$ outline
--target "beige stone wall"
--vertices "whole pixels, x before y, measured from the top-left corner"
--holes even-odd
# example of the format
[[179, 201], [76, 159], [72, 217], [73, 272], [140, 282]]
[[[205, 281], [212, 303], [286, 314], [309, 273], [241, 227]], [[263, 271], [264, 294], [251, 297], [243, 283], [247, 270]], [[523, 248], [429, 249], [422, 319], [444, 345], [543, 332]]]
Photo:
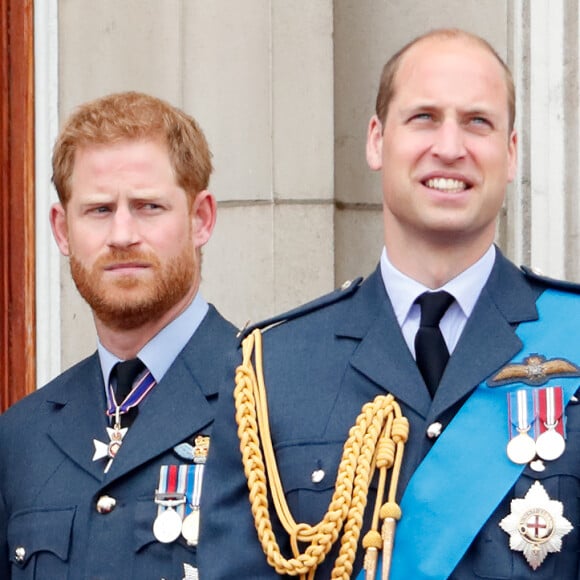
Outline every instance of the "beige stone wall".
[[[580, 280], [580, 235], [578, 221], [578, 7], [575, 1], [534, 0], [534, 13], [525, 0], [239, 0], [58, 0], [59, 114], [64, 118], [79, 102], [114, 91], [132, 89], [149, 92], [182, 107], [201, 122], [214, 153], [215, 172], [210, 185], [219, 202], [218, 225], [204, 256], [202, 292], [238, 325], [265, 317], [333, 289], [345, 279], [373, 270], [382, 246], [381, 198], [378, 180], [366, 167], [364, 146], [367, 122], [372, 112], [381, 65], [397, 47], [431, 27], [460, 26], [486, 37], [513, 66], [520, 86], [522, 171], [507, 203], [498, 241], [516, 261], [533, 262], [536, 255], [547, 272]], [[63, 369], [94, 349], [95, 339], [90, 314], [70, 283], [67, 268], [62, 267], [61, 358]], [[532, 65], [543, 58], [536, 49], [549, 39], [554, 47], [539, 74]], [[562, 144], [562, 164], [554, 157], [548, 164], [543, 147], [547, 134], [552, 153]], [[545, 74], [565, 69], [566, 74], [546, 82], [552, 93], [542, 88]], [[547, 121], [540, 116], [545, 99], [554, 103]], [[560, 188], [550, 192], [533, 189], [534, 174], [539, 187]], [[532, 134], [532, 121], [541, 122], [541, 131]], [[561, 172], [556, 181], [550, 178], [551, 170]], [[562, 31], [562, 47], [553, 39]], [[541, 242], [550, 239], [549, 251]]]

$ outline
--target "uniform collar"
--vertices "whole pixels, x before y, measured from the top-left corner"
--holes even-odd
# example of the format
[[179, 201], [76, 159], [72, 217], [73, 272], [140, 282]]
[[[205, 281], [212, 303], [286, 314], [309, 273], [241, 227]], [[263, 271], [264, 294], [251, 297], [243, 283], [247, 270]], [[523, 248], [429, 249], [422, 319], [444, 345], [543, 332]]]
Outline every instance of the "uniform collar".
[[[184, 347], [197, 329], [208, 311], [208, 305], [199, 291], [188, 307], [177, 317], [166, 326], [145, 345], [137, 354], [156, 380], [159, 383], [179, 353]], [[122, 360], [106, 349], [99, 340], [98, 345], [98, 353], [103, 375], [104, 385], [108, 384], [110, 373], [114, 365]]]
[[[466, 318], [470, 316], [481, 292], [490, 275], [495, 261], [496, 253], [495, 245], [491, 245], [484, 255], [475, 263], [437, 290], [444, 290], [450, 293], [454, 297]], [[385, 248], [383, 248], [380, 261], [380, 269], [384, 286], [393, 306], [395, 315], [401, 327], [408, 316], [416, 298], [424, 292], [432, 290], [398, 270], [390, 261]]]

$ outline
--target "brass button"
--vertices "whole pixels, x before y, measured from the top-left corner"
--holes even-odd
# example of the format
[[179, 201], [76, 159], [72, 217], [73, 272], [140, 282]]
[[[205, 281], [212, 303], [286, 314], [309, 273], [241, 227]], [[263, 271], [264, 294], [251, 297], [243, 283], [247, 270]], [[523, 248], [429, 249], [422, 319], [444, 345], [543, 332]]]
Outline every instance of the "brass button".
[[426, 433], [428, 438], [432, 439], [436, 439], [441, 434], [442, 430], [442, 424], [439, 422], [435, 422], [428, 426]]
[[14, 551], [15, 557], [15, 561], [19, 563], [21, 563], [25, 560], [26, 554], [26, 550], [23, 546], [19, 546], [15, 548], [15, 553]]
[[116, 505], [116, 500], [108, 495], [103, 495], [97, 500], [96, 507], [98, 513], [103, 514], [107, 514], [113, 511]]

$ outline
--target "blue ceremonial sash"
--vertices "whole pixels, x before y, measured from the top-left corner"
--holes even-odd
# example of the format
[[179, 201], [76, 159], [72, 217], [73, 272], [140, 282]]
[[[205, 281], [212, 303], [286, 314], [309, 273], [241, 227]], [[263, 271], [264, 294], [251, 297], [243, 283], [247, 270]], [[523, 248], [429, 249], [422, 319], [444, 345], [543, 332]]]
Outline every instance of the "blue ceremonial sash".
[[[520, 476], [525, 466], [512, 463], [506, 455], [507, 435], [507, 393], [522, 388], [534, 388], [522, 383], [490, 388], [484, 381], [474, 392], [441, 435], [412, 477], [401, 501], [402, 517], [397, 525], [390, 580], [443, 580], [448, 578], [481, 528]], [[571, 294], [554, 290], [546, 290], [537, 301], [539, 316], [537, 321], [520, 324], [516, 333], [524, 345], [512, 361], [520, 363], [523, 357], [535, 352], [549, 358], [566, 358], [575, 363], [580, 351], [576, 337], [580, 319], [580, 298]], [[565, 405], [580, 386], [579, 377], [559, 377], [548, 381], [547, 385], [556, 383], [563, 388]], [[356, 580], [365, 580], [363, 569]], [[380, 563], [377, 578], [380, 578]]]

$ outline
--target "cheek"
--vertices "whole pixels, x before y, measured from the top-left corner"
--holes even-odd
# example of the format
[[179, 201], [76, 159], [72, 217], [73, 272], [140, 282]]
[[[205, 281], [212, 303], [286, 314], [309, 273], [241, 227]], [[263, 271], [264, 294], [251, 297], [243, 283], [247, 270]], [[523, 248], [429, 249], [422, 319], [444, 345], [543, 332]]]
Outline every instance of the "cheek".
[[149, 245], [151, 249], [161, 255], [170, 256], [180, 255], [188, 248], [192, 248], [192, 232], [189, 224], [186, 226], [157, 230], [153, 235], [144, 236], [145, 243]]
[[81, 230], [69, 229], [69, 234], [68, 241], [70, 254], [84, 261], [85, 261], [98, 253], [99, 244], [96, 237], [93, 232], [90, 232], [85, 229]]

